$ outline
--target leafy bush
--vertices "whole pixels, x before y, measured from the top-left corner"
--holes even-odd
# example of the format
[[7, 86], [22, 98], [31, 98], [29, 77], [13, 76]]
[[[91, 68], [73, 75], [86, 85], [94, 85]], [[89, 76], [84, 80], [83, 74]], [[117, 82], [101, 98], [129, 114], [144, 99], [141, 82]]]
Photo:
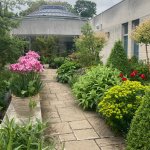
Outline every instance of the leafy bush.
[[99, 53], [102, 49], [104, 46], [104, 45], [106, 42], [105, 36], [99, 33], [94, 33], [90, 25], [91, 24], [86, 23], [82, 28], [81, 33], [82, 31], [82, 35], [80, 37], [75, 40], [75, 44], [77, 51], [77, 58], [79, 62], [83, 67], [87, 66], [96, 65], [100, 63], [101, 63], [99, 55]]
[[115, 85], [120, 83], [120, 79], [118, 77], [119, 71], [115, 69], [110, 68], [101, 66], [102, 65], [97, 65], [99, 66], [93, 67], [86, 72], [85, 75], [81, 76], [77, 82], [73, 85], [73, 91], [79, 102], [79, 106], [80, 105], [85, 109], [94, 109], [97, 105], [97, 104], [102, 96], [103, 96], [104, 92], [108, 90], [111, 87]]
[[60, 66], [57, 71], [58, 75], [57, 73], [57, 80], [60, 82], [64, 83], [68, 83], [69, 79], [72, 77], [75, 72], [75, 70], [77, 70], [80, 66], [75, 62], [70, 61], [66, 60], [63, 65]]
[[38, 121], [34, 124], [31, 123], [31, 122], [21, 125], [16, 124], [14, 120], [15, 119], [9, 120], [6, 118], [5, 122], [0, 129], [0, 148], [3, 150], [52, 150], [52, 141], [51, 143], [47, 141], [44, 137], [44, 130], [46, 129], [46, 125]]
[[69, 78], [68, 84], [72, 87], [78, 80], [81, 75], [85, 74], [85, 72], [86, 68], [81, 68], [77, 70], [76, 70], [73, 75], [73, 76]]
[[141, 105], [136, 112], [131, 124], [131, 126], [127, 136], [127, 146], [126, 150], [149, 150], [150, 148], [150, 92], [149, 88], [144, 97]]
[[114, 46], [114, 48], [113, 48], [109, 57], [107, 61], [107, 66], [111, 66], [118, 69], [119, 70], [123, 73], [128, 73], [130, 70], [130, 66], [129, 66], [126, 54], [121, 41], [117, 41]]
[[133, 117], [136, 110], [139, 106], [143, 95], [144, 95], [145, 86], [141, 85], [141, 83], [136, 81], [126, 81], [121, 84], [122, 85], [117, 85], [111, 88], [105, 93], [103, 98], [100, 102], [98, 106], [98, 110], [106, 119], [109, 125], [111, 126], [118, 131], [124, 132], [128, 132], [127, 131], [130, 125], [130, 123]]

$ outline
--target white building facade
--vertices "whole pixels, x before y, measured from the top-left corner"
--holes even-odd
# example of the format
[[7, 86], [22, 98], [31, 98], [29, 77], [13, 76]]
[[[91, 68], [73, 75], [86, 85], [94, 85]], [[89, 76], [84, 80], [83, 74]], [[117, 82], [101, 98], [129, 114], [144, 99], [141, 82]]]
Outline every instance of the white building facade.
[[[124, 47], [127, 54], [128, 58], [132, 58], [130, 57], [135, 56], [142, 60], [146, 60], [145, 46], [141, 44], [140, 45], [131, 39], [131, 33], [134, 28], [142, 22], [147, 19], [150, 19], [150, 0], [124, 0], [119, 3], [105, 11], [91, 19], [90, 22], [95, 32], [105, 32], [108, 38], [107, 44], [104, 48], [100, 55], [103, 57], [103, 61], [105, 64], [107, 60], [114, 45], [115, 41], [120, 40], [124, 41], [123, 42]], [[148, 47], [149, 55], [150, 57], [150, 47]]]

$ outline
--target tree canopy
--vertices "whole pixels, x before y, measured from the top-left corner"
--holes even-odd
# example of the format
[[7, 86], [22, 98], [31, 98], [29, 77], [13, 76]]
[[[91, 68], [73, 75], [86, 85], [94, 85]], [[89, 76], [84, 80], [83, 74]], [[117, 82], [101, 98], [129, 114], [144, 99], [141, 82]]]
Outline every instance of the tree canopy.
[[21, 51], [25, 43], [23, 41], [16, 37], [11, 36], [9, 32], [12, 28], [17, 27], [18, 22], [13, 19], [13, 18], [15, 15], [15, 13], [13, 13], [13, 9], [15, 8], [19, 8], [21, 5], [25, 4], [25, 1], [21, 0], [20, 1], [16, 0], [1, 0], [0, 5], [0, 68], [2, 68], [6, 63], [10, 63], [14, 61], [14, 60], [18, 58], [18, 57], [21, 53]]
[[132, 35], [132, 37], [136, 42], [145, 44], [146, 48], [146, 52], [147, 62], [149, 65], [149, 58], [148, 51], [147, 47], [149, 43], [150, 45], [150, 20], [146, 20], [146, 21], [142, 23], [138, 26], [136, 28], [132, 33], [131, 37]]
[[74, 11], [80, 16], [83, 17], [87, 17], [88, 18], [93, 17], [94, 14], [95, 16], [96, 12], [96, 4], [97, 3], [86, 0], [77, 0], [74, 7]]

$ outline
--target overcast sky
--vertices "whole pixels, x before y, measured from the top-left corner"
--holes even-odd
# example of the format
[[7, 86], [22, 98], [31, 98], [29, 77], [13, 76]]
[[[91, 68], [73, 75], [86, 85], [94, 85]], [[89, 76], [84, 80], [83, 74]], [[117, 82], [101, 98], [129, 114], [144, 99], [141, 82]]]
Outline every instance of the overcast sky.
[[[118, 3], [123, 0], [89, 0], [95, 2], [97, 5], [97, 14], [98, 14], [103, 11]], [[76, 1], [77, 0], [58, 0], [59, 1], [66, 1], [71, 4], [74, 5]], [[55, 0], [53, 0], [55, 1], [57, 1]]]

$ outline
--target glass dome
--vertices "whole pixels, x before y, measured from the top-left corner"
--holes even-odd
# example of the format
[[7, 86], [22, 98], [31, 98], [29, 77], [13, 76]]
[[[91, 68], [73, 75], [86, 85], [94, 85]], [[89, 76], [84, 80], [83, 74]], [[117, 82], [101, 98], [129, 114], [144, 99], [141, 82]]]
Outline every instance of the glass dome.
[[28, 17], [40, 17], [44, 16], [47, 17], [45, 16], [50, 17], [54, 17], [58, 18], [56, 17], [67, 18], [72, 18], [79, 19], [79, 16], [77, 16], [67, 10], [64, 6], [54, 5], [44, 5], [40, 7], [39, 10], [32, 13], [27, 16]]

